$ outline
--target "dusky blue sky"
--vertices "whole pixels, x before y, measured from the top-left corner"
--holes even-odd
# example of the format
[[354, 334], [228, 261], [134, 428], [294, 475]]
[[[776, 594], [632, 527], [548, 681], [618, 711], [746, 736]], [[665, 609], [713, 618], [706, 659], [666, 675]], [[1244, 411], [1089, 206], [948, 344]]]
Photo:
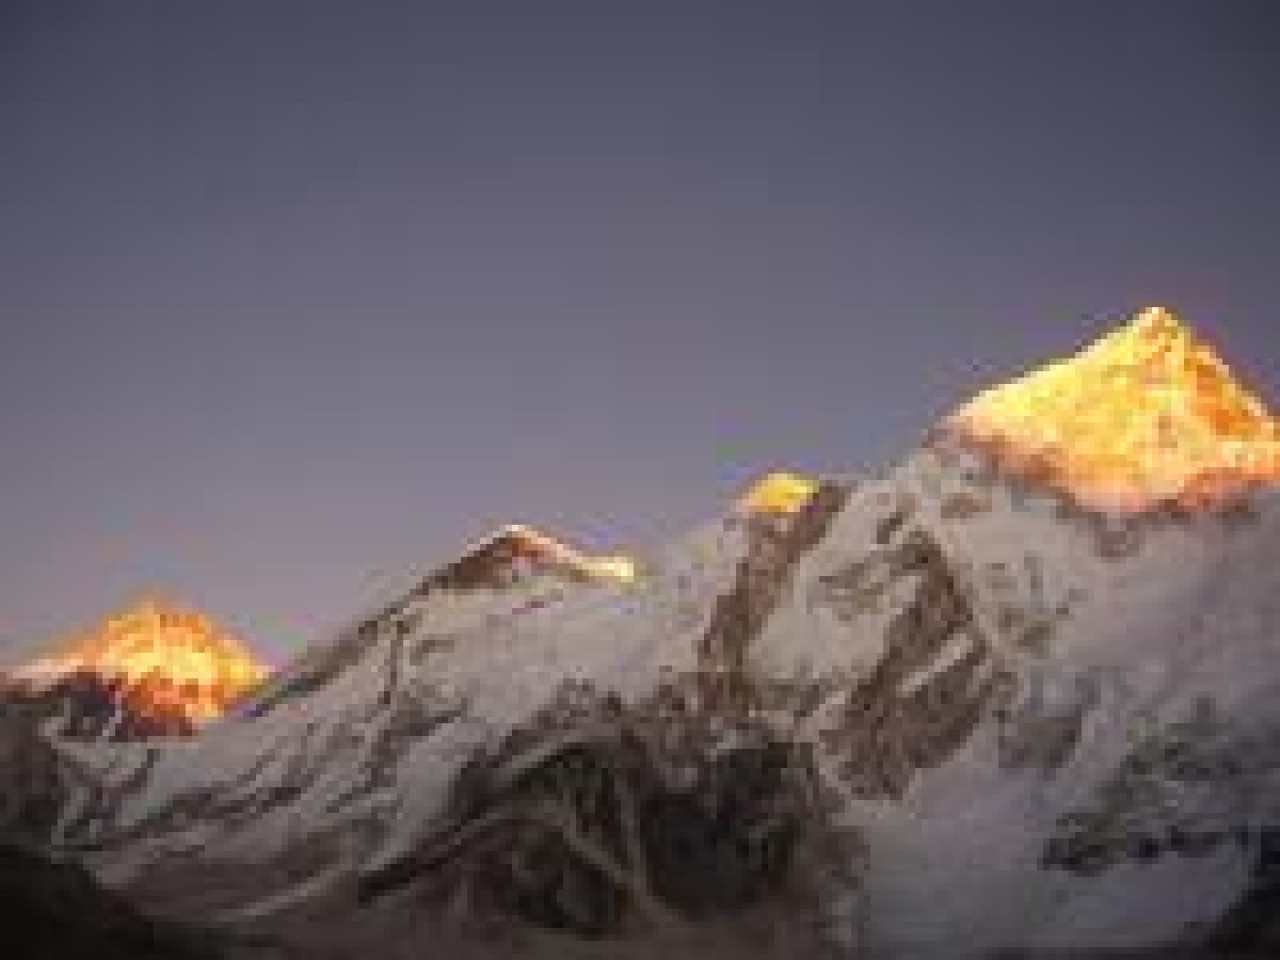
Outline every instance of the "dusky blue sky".
[[0, 18], [0, 656], [17, 656], [147, 588], [165, 588], [237, 627], [277, 659], [353, 611], [382, 574], [440, 558], [499, 522], [524, 519], [588, 544], [655, 543], [708, 515], [751, 473], [777, 464], [840, 471], [897, 457], [944, 411], [981, 386], [1071, 349], [1135, 306], [1168, 303], [1197, 325], [1273, 404], [1280, 398], [1280, 15], [1268, 0], [1075, 0], [1068, 2], [592, 0], [83, 2], [5, 0]]

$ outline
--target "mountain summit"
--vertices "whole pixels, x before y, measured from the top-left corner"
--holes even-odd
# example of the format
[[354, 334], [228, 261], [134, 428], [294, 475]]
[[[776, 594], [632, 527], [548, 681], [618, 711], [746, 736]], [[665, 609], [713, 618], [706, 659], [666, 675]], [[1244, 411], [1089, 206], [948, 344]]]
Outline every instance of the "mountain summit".
[[582, 581], [610, 581], [629, 583], [638, 576], [635, 560], [624, 555], [592, 555], [579, 550], [551, 536], [524, 524], [513, 523], [506, 525], [464, 551], [463, 556], [437, 573], [438, 585], [462, 588], [484, 585], [496, 587], [522, 575], [544, 573]]
[[1153, 306], [1069, 359], [1051, 364], [1009, 384], [990, 389], [959, 410], [944, 424], [944, 434], [989, 454], [1002, 467], [1023, 478], [1044, 483], [1094, 508], [1138, 512], [1165, 502], [1196, 508], [1230, 499], [1253, 488], [1280, 480], [1280, 427], [1260, 399], [1246, 390], [1212, 349], [1168, 310]]
[[820, 485], [817, 479], [797, 472], [781, 470], [766, 473], [754, 481], [738, 498], [737, 509], [747, 515], [765, 515], [784, 516], [799, 513], [812, 500]]
[[205, 615], [163, 597], [146, 597], [105, 618], [101, 623], [66, 640], [60, 649], [21, 668], [8, 678], [22, 697], [70, 708], [72, 726], [81, 732], [97, 732], [98, 723], [87, 721], [86, 710], [108, 724], [118, 710], [129, 718], [123, 724], [138, 733], [165, 734], [189, 732], [224, 713], [230, 704], [266, 675], [266, 669], [237, 637], [218, 627]]

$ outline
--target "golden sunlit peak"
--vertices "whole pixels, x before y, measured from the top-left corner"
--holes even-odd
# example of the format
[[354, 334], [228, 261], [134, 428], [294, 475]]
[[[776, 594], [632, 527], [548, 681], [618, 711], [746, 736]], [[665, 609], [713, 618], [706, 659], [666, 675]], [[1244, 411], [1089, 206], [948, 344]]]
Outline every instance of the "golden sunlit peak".
[[146, 713], [181, 719], [197, 725], [221, 715], [243, 692], [263, 679], [267, 670], [234, 635], [217, 627], [208, 617], [184, 605], [155, 595], [144, 597], [124, 609], [105, 618], [98, 626], [70, 637], [58, 651], [24, 669], [23, 675], [45, 681], [82, 671], [119, 685], [129, 705]]
[[798, 513], [811, 501], [818, 488], [818, 482], [815, 478], [791, 471], [773, 471], [764, 475], [752, 483], [738, 499], [738, 508], [745, 513], [756, 515], [788, 515]]
[[1145, 308], [1134, 316], [1130, 324], [1147, 337], [1186, 337], [1190, 335], [1190, 330], [1170, 310], [1158, 305]]
[[1050, 364], [1014, 382], [986, 391], [949, 418], [944, 432], [991, 453], [1004, 469], [1061, 490], [1090, 507], [1138, 512], [1164, 502], [1190, 507], [1206, 507], [1280, 480], [1280, 429], [1262, 402], [1243, 387], [1214, 352], [1168, 309], [1151, 306], [1071, 358]]

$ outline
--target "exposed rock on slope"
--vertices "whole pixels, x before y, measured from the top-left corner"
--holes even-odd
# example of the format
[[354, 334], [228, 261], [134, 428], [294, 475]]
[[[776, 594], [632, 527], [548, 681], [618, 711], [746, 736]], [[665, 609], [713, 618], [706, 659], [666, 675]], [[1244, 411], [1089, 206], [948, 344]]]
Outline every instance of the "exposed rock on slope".
[[68, 791], [67, 778], [72, 775], [55, 751], [40, 735], [34, 721], [10, 705], [0, 704], [0, 784], [0, 837], [34, 840], [47, 838], [67, 802]]
[[666, 929], [709, 917], [738, 915], [785, 895], [795, 920], [817, 927], [822, 923], [820, 892], [825, 871], [836, 871], [846, 883], [857, 854], [856, 836], [832, 828], [811, 760], [791, 744], [780, 741], [765, 724], [744, 719], [735, 721], [707, 708], [695, 682], [663, 687], [647, 702], [630, 705], [582, 685], [568, 686], [525, 727], [512, 732], [492, 753], [478, 755], [459, 773], [437, 830], [411, 853], [368, 874], [361, 884], [366, 899], [416, 881], [444, 904], [466, 902], [468, 911], [499, 914], [593, 938], [617, 937], [653, 925]]
[[0, 687], [0, 698], [51, 725], [60, 736], [84, 740], [95, 739], [128, 740], [170, 736], [191, 736], [198, 728], [195, 722], [178, 710], [156, 709], [142, 697], [135, 694], [121, 678], [108, 677], [88, 669], [76, 669], [38, 683], [19, 682]]
[[52, 854], [48, 845], [59, 817], [76, 788], [92, 787], [83, 771], [49, 744], [30, 714], [0, 708], [0, 781], [7, 785], [0, 797], [0, 937], [5, 957], [15, 960], [200, 960], [266, 960], [285, 956], [274, 946], [144, 916], [121, 896], [106, 889], [75, 861]]

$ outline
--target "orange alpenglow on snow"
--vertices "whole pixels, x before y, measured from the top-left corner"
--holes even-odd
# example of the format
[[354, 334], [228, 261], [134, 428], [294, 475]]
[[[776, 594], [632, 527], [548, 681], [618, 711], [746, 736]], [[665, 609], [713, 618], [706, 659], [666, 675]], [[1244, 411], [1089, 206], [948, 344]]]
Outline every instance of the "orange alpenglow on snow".
[[1153, 306], [1071, 358], [1044, 367], [1012, 383], [985, 391], [944, 423], [943, 433], [988, 453], [1008, 472], [1062, 491], [1084, 505], [1098, 509], [1137, 512], [1165, 503], [1190, 508], [1211, 507], [1280, 480], [1280, 427], [1259, 398], [1246, 391], [1212, 349], [1167, 310]]
[[59, 651], [24, 668], [20, 674], [29, 680], [50, 682], [75, 673], [89, 673], [120, 686], [122, 698], [133, 708], [154, 717], [176, 718], [197, 726], [222, 715], [234, 700], [265, 677], [267, 670], [235, 636], [217, 627], [204, 615], [167, 600], [148, 597], [109, 617], [94, 628], [72, 637]]
[[798, 473], [787, 471], [774, 471], [764, 475], [754, 482], [738, 499], [738, 509], [750, 514], [765, 515], [788, 515], [798, 513], [811, 501], [818, 488], [818, 480]]

